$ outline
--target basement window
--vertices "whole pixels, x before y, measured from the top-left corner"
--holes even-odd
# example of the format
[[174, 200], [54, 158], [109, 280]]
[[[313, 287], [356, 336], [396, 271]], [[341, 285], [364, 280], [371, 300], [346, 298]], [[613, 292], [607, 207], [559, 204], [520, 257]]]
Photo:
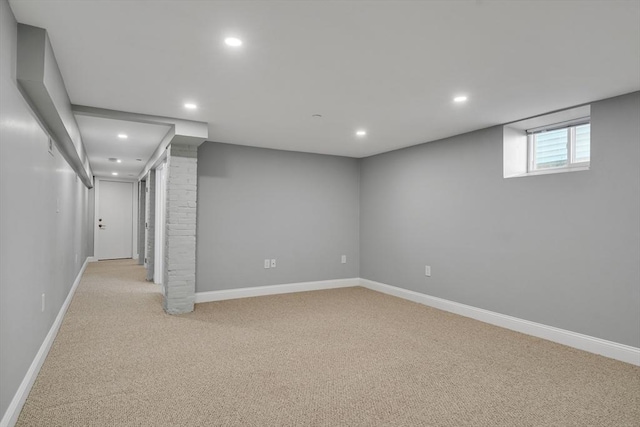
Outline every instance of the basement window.
[[508, 124], [503, 127], [503, 178], [522, 177], [556, 173], [581, 171], [590, 169], [591, 151], [591, 137], [590, 106], [584, 106], [544, 115]]
[[565, 124], [551, 128], [528, 130], [528, 173], [564, 168], [589, 167], [590, 157], [590, 127], [589, 118], [584, 118], [577, 123]]

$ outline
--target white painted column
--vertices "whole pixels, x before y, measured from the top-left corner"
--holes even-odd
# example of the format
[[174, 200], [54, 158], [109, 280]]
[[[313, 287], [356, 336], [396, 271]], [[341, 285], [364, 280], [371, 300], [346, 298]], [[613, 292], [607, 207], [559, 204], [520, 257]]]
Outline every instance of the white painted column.
[[167, 150], [166, 211], [165, 247], [164, 256], [165, 261], [163, 282], [165, 291], [163, 307], [168, 314], [179, 314], [193, 311], [195, 298], [196, 250], [196, 213], [197, 191], [197, 145], [181, 145], [172, 143]]

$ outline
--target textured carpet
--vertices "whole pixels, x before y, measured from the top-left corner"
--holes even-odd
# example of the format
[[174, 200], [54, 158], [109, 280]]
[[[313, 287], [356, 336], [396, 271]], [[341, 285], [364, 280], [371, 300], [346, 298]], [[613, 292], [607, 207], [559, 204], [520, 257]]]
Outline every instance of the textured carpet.
[[56, 339], [19, 418], [18, 426], [203, 426], [208, 425], [253, 426], [336, 425], [363, 426], [634, 426], [640, 425], [640, 368], [361, 288], [347, 288], [199, 304], [191, 315], [170, 316], [163, 313], [157, 286], [144, 281], [143, 268], [128, 260], [89, 264]]

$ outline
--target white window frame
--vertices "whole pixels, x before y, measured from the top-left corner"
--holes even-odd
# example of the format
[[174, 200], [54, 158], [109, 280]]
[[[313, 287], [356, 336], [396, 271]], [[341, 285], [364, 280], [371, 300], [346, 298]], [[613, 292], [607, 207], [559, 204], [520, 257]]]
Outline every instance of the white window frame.
[[[567, 122], [560, 123], [527, 130], [527, 149], [528, 155], [527, 174], [553, 173], [561, 171], [580, 170], [588, 169], [590, 165], [590, 161], [576, 162], [575, 157], [576, 147], [576, 127], [581, 125], [590, 124], [590, 116], [578, 119]], [[535, 136], [543, 132], [566, 129], [567, 133], [567, 164], [560, 166], [544, 168], [536, 168], [535, 149]]]

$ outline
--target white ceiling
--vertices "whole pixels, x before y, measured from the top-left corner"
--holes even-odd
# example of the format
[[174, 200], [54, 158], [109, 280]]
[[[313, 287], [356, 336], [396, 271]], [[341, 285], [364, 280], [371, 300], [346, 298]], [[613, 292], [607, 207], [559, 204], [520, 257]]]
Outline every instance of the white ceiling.
[[[141, 123], [80, 115], [76, 115], [76, 120], [78, 124], [82, 138], [94, 175], [98, 177], [113, 177], [112, 172], [118, 173], [117, 178], [121, 179], [132, 180], [136, 179], [159, 144], [170, 129], [170, 126]], [[109, 158], [121, 159], [121, 163], [110, 161]], [[126, 139], [118, 138], [119, 133], [127, 135]]]
[[[209, 122], [209, 140], [244, 145], [361, 157], [470, 131], [640, 89], [640, 1], [422, 1], [303, 1], [33, 1], [10, 1], [19, 22], [47, 28], [71, 99], [74, 104]], [[241, 48], [230, 48], [222, 42], [226, 36], [237, 36], [245, 42]], [[470, 100], [462, 105], [451, 102], [456, 94], [467, 94]], [[185, 101], [199, 104], [196, 112], [183, 109]], [[358, 139], [354, 134], [357, 128], [366, 128], [368, 136]]]

